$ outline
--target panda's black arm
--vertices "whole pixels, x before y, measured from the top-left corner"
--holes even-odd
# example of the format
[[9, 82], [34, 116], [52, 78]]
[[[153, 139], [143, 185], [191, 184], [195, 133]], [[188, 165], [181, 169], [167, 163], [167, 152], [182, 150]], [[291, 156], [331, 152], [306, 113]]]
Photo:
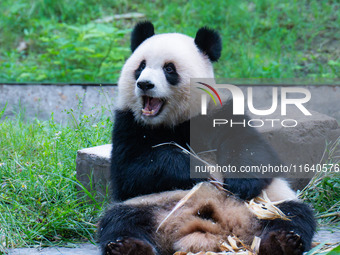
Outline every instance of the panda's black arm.
[[117, 200], [125, 200], [132, 197], [176, 189], [191, 189], [198, 180], [190, 178], [189, 165], [189, 157], [177, 148], [167, 146], [162, 148], [155, 148], [154, 151], [149, 151], [129, 161], [125, 161], [123, 157], [116, 156], [112, 163], [112, 178], [114, 195]]
[[[261, 167], [261, 165], [267, 165], [276, 166], [281, 164], [281, 162], [276, 154], [262, 137], [254, 130], [243, 130], [244, 133], [232, 135], [225, 135], [223, 142], [218, 145], [217, 160], [219, 165], [230, 165], [235, 167], [237, 171], [240, 171], [242, 167], [251, 166], [251, 167], [256, 166]], [[243, 178], [225, 178], [224, 181], [226, 188], [238, 196], [242, 199], [249, 200], [261, 194], [262, 191], [271, 183], [272, 179], [258, 173], [245, 173], [240, 173], [234, 176]], [[241, 130], [237, 132], [242, 132]]]
[[111, 180], [115, 198], [119, 200], [124, 200], [136, 196], [176, 189], [190, 189], [198, 180], [190, 179], [189, 163], [190, 165], [189, 156], [179, 148], [173, 145], [163, 144], [173, 141], [185, 147], [189, 142], [188, 125], [179, 127], [175, 130], [162, 128], [156, 128], [150, 129], [135, 122], [133, 114], [128, 111], [117, 111], [114, 124], [111, 175]]
[[[225, 103], [222, 108], [206, 116], [199, 116], [193, 119], [191, 124], [201, 128], [191, 128], [191, 137], [200, 137], [199, 143], [191, 145], [195, 148], [198, 144], [198, 147], [206, 146], [205, 150], [217, 149], [216, 156], [218, 166], [233, 166], [239, 171], [241, 167], [248, 166], [256, 166], [267, 165], [276, 166], [282, 164], [277, 154], [268, 143], [256, 129], [242, 124], [246, 124], [249, 119], [247, 115], [233, 115], [233, 109], [232, 100]], [[257, 196], [270, 184], [272, 179], [258, 174], [250, 174], [236, 176], [244, 178], [234, 178], [234, 174], [231, 178], [226, 174], [225, 182], [226, 188], [243, 199], [248, 200]], [[213, 119], [223, 119], [228, 120], [228, 124], [224, 125], [217, 125], [213, 127]], [[202, 133], [207, 135], [202, 137]], [[233, 126], [230, 122], [233, 121]], [[192, 132], [198, 132], [197, 134]]]

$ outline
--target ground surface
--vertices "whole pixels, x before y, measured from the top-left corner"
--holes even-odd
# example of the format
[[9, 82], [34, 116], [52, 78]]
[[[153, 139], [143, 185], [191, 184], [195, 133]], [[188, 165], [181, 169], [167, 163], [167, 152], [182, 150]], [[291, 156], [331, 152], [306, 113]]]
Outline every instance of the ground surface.
[[62, 247], [54, 248], [47, 248], [39, 250], [40, 249], [28, 248], [21, 248], [12, 250], [7, 254], [12, 255], [63, 255], [98, 255], [100, 254], [99, 249], [95, 246], [91, 244], [82, 244], [75, 248], [66, 248]]
[[[26, 254], [33, 255], [100, 255], [99, 249], [95, 246], [91, 244], [82, 244], [75, 248], [65, 248], [61, 247], [55, 248], [47, 248], [39, 250], [37, 249], [30, 249], [26, 248], [14, 249], [9, 252], [8, 255], [28, 255]], [[322, 242], [326, 241], [330, 243], [340, 242], [340, 229], [333, 232], [327, 229], [321, 229], [317, 234], [314, 239], [317, 242]]]

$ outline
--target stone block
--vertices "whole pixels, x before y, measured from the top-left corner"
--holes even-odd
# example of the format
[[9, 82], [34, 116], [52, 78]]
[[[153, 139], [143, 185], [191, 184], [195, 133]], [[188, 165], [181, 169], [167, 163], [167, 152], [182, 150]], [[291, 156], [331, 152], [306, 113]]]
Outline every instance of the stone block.
[[83, 185], [87, 190], [91, 191], [95, 191], [97, 198], [103, 198], [108, 190], [110, 193], [109, 184], [111, 155], [112, 145], [107, 143], [106, 145], [98, 146], [84, 149], [77, 151], [76, 166], [77, 178]]

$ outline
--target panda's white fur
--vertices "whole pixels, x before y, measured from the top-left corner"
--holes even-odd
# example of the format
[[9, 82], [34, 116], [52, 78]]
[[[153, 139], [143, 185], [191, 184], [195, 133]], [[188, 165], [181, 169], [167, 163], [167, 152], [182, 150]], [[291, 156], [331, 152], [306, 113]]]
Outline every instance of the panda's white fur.
[[[126, 62], [122, 70], [118, 84], [119, 96], [117, 105], [118, 109], [125, 110], [132, 110], [136, 119], [147, 125], [156, 126], [161, 124], [167, 126], [174, 126], [190, 118], [190, 101], [195, 102], [199, 102], [200, 94], [190, 93], [190, 78], [198, 78], [202, 77], [207, 78], [213, 78], [214, 76], [212, 64], [208, 57], [198, 50], [193, 38], [179, 33], [168, 33], [164, 34], [155, 35], [145, 40], [134, 52]], [[142, 92], [136, 85], [136, 83], [144, 80], [149, 80], [155, 85], [154, 89], [147, 94], [150, 96], [165, 99], [166, 103], [158, 116], [150, 118], [142, 115], [141, 109], [143, 108]], [[180, 81], [178, 85], [172, 86], [168, 83], [163, 72], [164, 63], [173, 62], [180, 77]], [[146, 66], [137, 81], [135, 79], [134, 72], [142, 60], [146, 60]], [[196, 106], [191, 108], [196, 110], [198, 115], [200, 108]], [[191, 115], [196, 115], [192, 111]], [[196, 101], [193, 97], [197, 97]]]
[[267, 194], [269, 199], [274, 202], [278, 201], [289, 200], [298, 200], [297, 193], [293, 190], [292, 190], [289, 184], [285, 179], [279, 178], [274, 178], [270, 185], [264, 190]]

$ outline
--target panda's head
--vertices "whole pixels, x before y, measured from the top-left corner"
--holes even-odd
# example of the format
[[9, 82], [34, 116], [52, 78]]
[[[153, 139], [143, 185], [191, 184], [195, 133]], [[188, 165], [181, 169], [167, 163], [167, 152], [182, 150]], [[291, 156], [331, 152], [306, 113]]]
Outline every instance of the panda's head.
[[[152, 23], [148, 22], [137, 23], [132, 33], [131, 40], [131, 46], [132, 54], [123, 67], [118, 84], [119, 92], [118, 108], [121, 110], [128, 110], [132, 111], [137, 121], [146, 125], [155, 126], [161, 125], [168, 126], [173, 126], [182, 122], [190, 118], [190, 102], [200, 100], [199, 94], [190, 93], [190, 78], [214, 78], [212, 62], [217, 61], [221, 54], [221, 40], [219, 34], [213, 30], [206, 28], [199, 29], [194, 39], [190, 37], [179, 33], [171, 33], [155, 35]], [[197, 100], [192, 99], [197, 96]]]

